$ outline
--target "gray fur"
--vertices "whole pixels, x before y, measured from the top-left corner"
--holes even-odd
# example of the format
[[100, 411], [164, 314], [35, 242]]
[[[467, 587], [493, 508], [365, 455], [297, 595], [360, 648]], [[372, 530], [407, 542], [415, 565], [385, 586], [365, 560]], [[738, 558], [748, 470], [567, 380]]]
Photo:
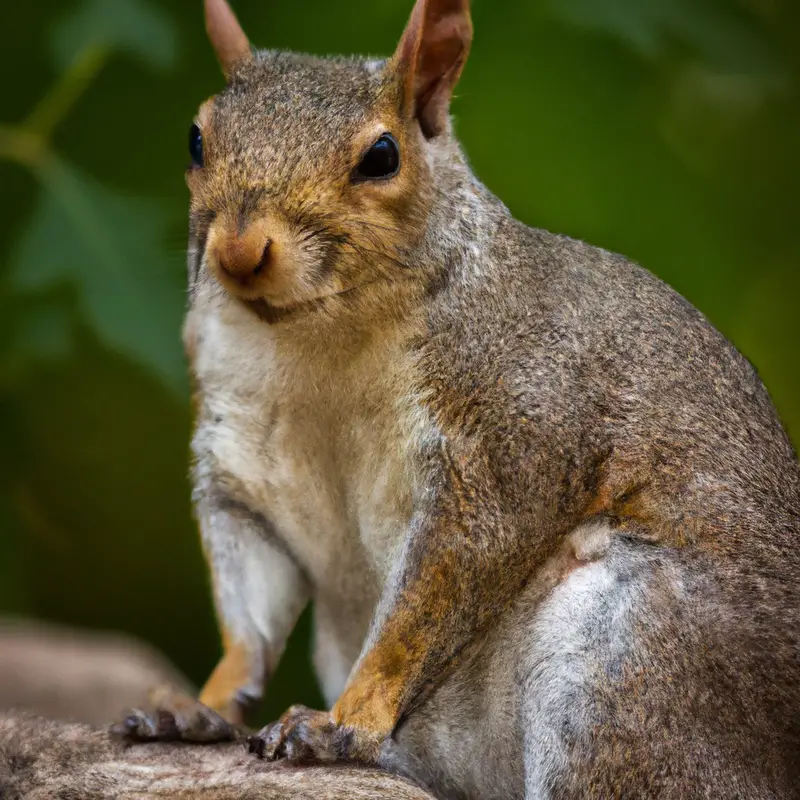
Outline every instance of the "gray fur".
[[[350, 687], [364, 679], [358, 670], [382, 649], [407, 642], [397, 728], [381, 747], [380, 764], [425, 781], [444, 798], [703, 797], [789, 798], [800, 784], [800, 596], [800, 470], [794, 450], [753, 367], [698, 311], [655, 277], [617, 255], [522, 225], [472, 174], [451, 132], [426, 141], [419, 131], [408, 133], [407, 158], [417, 172], [403, 204], [386, 210], [403, 236], [372, 232], [370, 258], [345, 243], [360, 230], [352, 214], [329, 206], [352, 166], [353, 143], [391, 90], [393, 76], [357, 59], [327, 60], [265, 52], [240, 67], [213, 106], [215, 154], [193, 201], [193, 252], [200, 254], [214, 215], [278, 213], [301, 228], [325, 224], [310, 256], [327, 270], [310, 270], [307, 284], [320, 294], [302, 302], [255, 306], [221, 290], [206, 262], [197, 264], [187, 331], [201, 407], [195, 447], [200, 473], [235, 475], [237, 501], [270, 521], [318, 601], [318, 639], [339, 652], [316, 660], [331, 701], [343, 689], [345, 667], [355, 664]], [[236, 527], [205, 525], [215, 571], [230, 583], [225, 554], [236, 549]], [[361, 732], [357, 727], [336, 739], [336, 752], [357, 759]], [[586, 531], [602, 532], [603, 548], [581, 551]], [[326, 754], [323, 729], [304, 742], [322, 757]], [[216, 491], [203, 485], [200, 504]]]

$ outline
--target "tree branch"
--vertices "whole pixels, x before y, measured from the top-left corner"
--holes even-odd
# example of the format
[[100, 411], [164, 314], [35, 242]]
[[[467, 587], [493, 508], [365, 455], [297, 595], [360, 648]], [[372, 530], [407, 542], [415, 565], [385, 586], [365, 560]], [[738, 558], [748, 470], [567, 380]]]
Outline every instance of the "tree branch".
[[[79, 633], [58, 628], [18, 622], [0, 622], [0, 799], [5, 800], [142, 800], [156, 798], [195, 798], [199, 800], [390, 800], [434, 800], [427, 792], [389, 774], [350, 765], [330, 766], [292, 766], [261, 761], [246, 752], [242, 743], [218, 745], [153, 744], [132, 745], [111, 738], [105, 728], [125, 707], [136, 705], [153, 685], [167, 683], [185, 687], [182, 677], [158, 654], [138, 643], [113, 635]], [[93, 727], [83, 722], [54, 721], [30, 714], [30, 710], [63, 719], [95, 720], [103, 727]], [[2, 711], [13, 703], [26, 711]]]
[[57, 723], [21, 714], [0, 716], [0, 796], [6, 800], [44, 800], [58, 797], [85, 800], [140, 800], [163, 797], [205, 800], [272, 800], [277, 798], [327, 800], [434, 800], [428, 793], [400, 779], [381, 772], [346, 765], [330, 767], [296, 766], [259, 761], [247, 753], [241, 744], [194, 746], [175, 744], [130, 745], [112, 740], [106, 732], [78, 724]]

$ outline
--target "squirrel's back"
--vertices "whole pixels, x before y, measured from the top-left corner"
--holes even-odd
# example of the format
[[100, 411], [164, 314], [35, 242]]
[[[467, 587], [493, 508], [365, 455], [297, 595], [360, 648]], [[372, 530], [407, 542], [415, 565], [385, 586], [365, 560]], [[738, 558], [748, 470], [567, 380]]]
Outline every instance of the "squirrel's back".
[[[496, 424], [499, 449], [510, 435], [525, 439], [525, 426], [536, 425], [558, 430], [557, 454], [570, 454], [569, 469], [584, 465], [596, 492], [614, 494], [609, 473], [624, 470], [616, 485], [627, 497], [657, 489], [662, 475], [670, 487], [660, 501], [687, 542], [739, 549], [742, 554], [773, 553], [775, 545], [785, 549], [783, 556], [796, 566], [800, 557], [800, 464], [768, 393], [752, 364], [690, 303], [648, 271], [618, 255], [576, 240], [528, 227], [510, 217], [492, 196], [483, 194], [488, 231], [477, 238], [486, 244], [480, 249], [462, 248], [463, 258], [438, 288], [426, 315], [431, 337], [425, 360], [428, 380], [462, 398], [480, 396], [481, 434], [486, 440]], [[474, 233], [465, 230], [464, 241], [474, 241]], [[612, 512], [610, 496], [603, 511]]]

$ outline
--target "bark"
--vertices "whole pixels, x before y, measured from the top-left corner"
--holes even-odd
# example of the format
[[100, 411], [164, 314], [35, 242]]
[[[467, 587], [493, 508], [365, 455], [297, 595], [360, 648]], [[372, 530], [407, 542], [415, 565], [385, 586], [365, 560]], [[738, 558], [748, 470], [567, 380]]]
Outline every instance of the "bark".
[[0, 796], [5, 800], [54, 800], [142, 800], [146, 798], [196, 798], [200, 800], [270, 800], [274, 798], [328, 800], [381, 798], [401, 800], [433, 800], [426, 792], [400, 779], [381, 772], [346, 765], [331, 767], [299, 766], [263, 762], [246, 753], [242, 744], [195, 746], [175, 744], [128, 745], [112, 740], [105, 731], [79, 724], [59, 723], [21, 714], [0, 715]]
[[[125, 639], [15, 623], [0, 623], [0, 799], [5, 800], [139, 800], [145, 798], [197, 798], [201, 800], [266, 800], [277, 798], [318, 800], [383, 798], [401, 800], [434, 800], [427, 792], [387, 773], [348, 765], [322, 767], [264, 763], [247, 753], [241, 743], [218, 745], [153, 744], [131, 745], [111, 738], [105, 730], [108, 721], [117, 717], [121, 709], [138, 704], [152, 686], [168, 682], [181, 687], [186, 681], [166, 662], [149, 648]], [[32, 714], [30, 710], [60, 719], [48, 719]], [[89, 721], [99, 721], [103, 727], [91, 726]]]

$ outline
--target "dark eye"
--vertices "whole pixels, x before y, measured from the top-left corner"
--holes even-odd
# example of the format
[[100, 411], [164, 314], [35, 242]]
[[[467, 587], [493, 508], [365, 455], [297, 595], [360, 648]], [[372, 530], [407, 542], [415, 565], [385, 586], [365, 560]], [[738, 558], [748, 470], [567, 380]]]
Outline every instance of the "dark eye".
[[391, 134], [386, 133], [381, 136], [371, 147], [363, 157], [355, 173], [356, 178], [362, 180], [373, 180], [392, 177], [398, 172], [400, 165], [400, 156], [398, 144]]
[[189, 138], [189, 150], [192, 161], [192, 165], [196, 167], [201, 167], [204, 165], [203, 142], [202, 134], [198, 125], [194, 124], [190, 127]]

